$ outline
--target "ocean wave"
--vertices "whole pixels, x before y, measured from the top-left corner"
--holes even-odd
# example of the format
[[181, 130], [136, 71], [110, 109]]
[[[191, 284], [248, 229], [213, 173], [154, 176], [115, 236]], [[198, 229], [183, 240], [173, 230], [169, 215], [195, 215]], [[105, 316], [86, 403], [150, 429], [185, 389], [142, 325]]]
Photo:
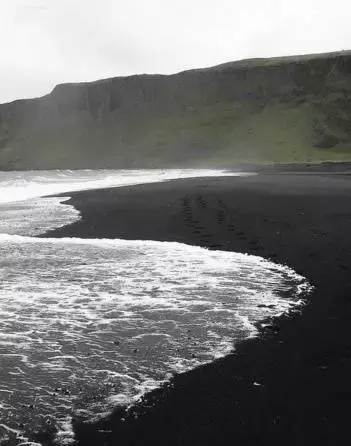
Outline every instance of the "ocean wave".
[[[104, 415], [118, 402], [133, 402], [144, 392], [157, 386], [172, 374], [186, 371], [230, 352], [235, 342], [255, 334], [257, 321], [301, 307], [302, 290], [308, 287], [306, 280], [287, 267], [273, 264], [259, 257], [228, 252], [214, 251], [173, 242], [136, 241], [101, 239], [90, 240], [74, 238], [48, 239], [0, 234], [0, 323], [1, 327], [0, 352], [3, 374], [0, 390], [9, 410], [3, 410], [3, 417], [6, 424], [16, 428], [21, 424], [39, 429], [50, 416], [62, 433], [67, 417], [73, 416], [91, 420]], [[288, 294], [290, 298], [281, 298], [282, 294]]]
[[156, 171], [69, 171], [0, 173], [0, 183], [2, 220], [0, 226], [0, 356], [2, 367], [2, 381], [0, 385], [0, 406], [3, 423], [0, 427], [0, 440], [15, 437], [18, 444], [29, 444], [30, 432], [56, 427], [58, 444], [73, 444], [72, 418], [94, 420], [107, 414], [117, 405], [131, 404], [146, 392], [156, 387], [176, 373], [180, 373], [228, 354], [236, 342], [257, 335], [257, 323], [286, 312], [300, 310], [310, 286], [305, 279], [286, 266], [274, 264], [259, 257], [229, 252], [210, 250], [175, 242], [133, 241], [116, 239], [44, 238], [35, 237], [45, 232], [80, 219], [80, 213], [67, 203], [68, 197], [55, 198], [41, 196], [77, 190], [164, 181], [168, 179], [201, 176], [234, 175], [228, 172], [196, 170]]
[[174, 179], [203, 177], [220, 176], [246, 176], [252, 174], [244, 172], [233, 172], [221, 170], [207, 169], [156, 169], [154, 170], [97, 170], [93, 171], [87, 170], [37, 171], [15, 172], [0, 172], [0, 204], [20, 201], [52, 195], [76, 191], [126, 186], [149, 183], [161, 182]]

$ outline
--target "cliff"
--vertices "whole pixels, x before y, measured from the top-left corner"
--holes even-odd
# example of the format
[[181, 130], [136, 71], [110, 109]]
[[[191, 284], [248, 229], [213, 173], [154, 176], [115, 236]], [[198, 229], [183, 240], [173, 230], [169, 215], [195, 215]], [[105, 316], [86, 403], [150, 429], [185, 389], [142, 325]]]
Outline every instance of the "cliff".
[[266, 59], [255, 59], [229, 63], [211, 68], [187, 71], [173, 75], [143, 75], [113, 78], [89, 83], [65, 84], [59, 85], [48, 95], [38, 99], [22, 100], [0, 105], [0, 169], [109, 168], [230, 165], [239, 162], [295, 162], [351, 160], [351, 52]]

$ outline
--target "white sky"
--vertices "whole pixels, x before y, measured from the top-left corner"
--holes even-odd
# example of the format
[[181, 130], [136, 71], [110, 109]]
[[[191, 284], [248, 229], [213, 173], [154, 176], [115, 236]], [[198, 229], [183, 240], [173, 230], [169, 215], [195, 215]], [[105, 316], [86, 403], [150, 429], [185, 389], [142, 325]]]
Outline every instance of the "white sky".
[[244, 58], [287, 55], [351, 49], [351, 0], [138, 0], [0, 0], [0, 102], [46, 94], [58, 83], [91, 80], [107, 77], [140, 73], [172, 73], [186, 69], [204, 67]]

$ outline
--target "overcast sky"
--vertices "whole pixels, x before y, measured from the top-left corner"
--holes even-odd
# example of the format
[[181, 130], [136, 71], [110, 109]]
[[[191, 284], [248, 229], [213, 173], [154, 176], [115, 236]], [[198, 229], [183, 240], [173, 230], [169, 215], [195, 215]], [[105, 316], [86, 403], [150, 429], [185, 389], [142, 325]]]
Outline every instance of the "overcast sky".
[[0, 0], [0, 103], [19, 98], [40, 96], [49, 92], [57, 83], [90, 80], [107, 77], [140, 73], [172, 73], [186, 69], [209, 66], [244, 58], [286, 55], [351, 49], [351, 0], [132, 0]]

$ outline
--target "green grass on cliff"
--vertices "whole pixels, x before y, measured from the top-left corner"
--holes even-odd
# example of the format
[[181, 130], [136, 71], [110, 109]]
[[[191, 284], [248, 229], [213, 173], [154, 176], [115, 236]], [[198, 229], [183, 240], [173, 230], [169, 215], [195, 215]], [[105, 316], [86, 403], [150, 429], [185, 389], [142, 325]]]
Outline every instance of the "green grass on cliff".
[[173, 76], [137, 76], [71, 86], [60, 86], [51, 94], [41, 99], [0, 105], [0, 169], [65, 168], [113, 168], [179, 166], [212, 166], [239, 163], [296, 163], [334, 161], [351, 161], [351, 54], [345, 53], [311, 56], [304, 56], [236, 62], [204, 70], [195, 70]]
[[233, 103], [204, 107], [198, 110], [194, 109], [168, 117], [137, 117], [119, 127], [112, 123], [96, 126], [90, 126], [84, 122], [66, 124], [52, 132], [39, 132], [30, 137], [13, 141], [12, 151], [2, 152], [1, 162], [5, 164], [7, 155], [11, 159], [18, 158], [30, 168], [35, 168], [39, 162], [49, 168], [69, 163], [72, 168], [96, 166], [98, 146], [98, 161], [102, 167], [108, 167], [118, 164], [128, 167], [138, 166], [185, 165], [184, 159], [191, 160], [193, 164], [208, 165], [220, 165], [238, 162], [267, 163], [283, 163], [329, 161], [351, 161], [351, 148], [341, 145], [330, 148], [313, 147], [312, 130], [318, 121], [318, 113], [308, 102], [292, 106], [279, 104], [254, 110], [249, 106]]

